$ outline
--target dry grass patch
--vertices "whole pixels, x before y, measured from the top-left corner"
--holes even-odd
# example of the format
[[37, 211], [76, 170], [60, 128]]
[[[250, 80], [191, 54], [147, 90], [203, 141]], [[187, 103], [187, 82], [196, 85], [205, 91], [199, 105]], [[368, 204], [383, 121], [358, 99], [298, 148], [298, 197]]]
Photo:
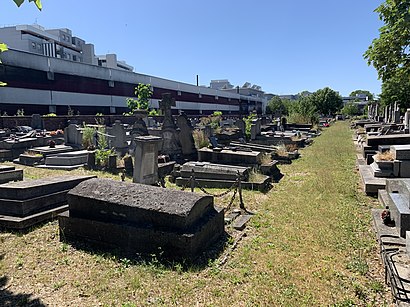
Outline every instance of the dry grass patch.
[[390, 151], [386, 151], [382, 153], [378, 152], [375, 156], [375, 160], [378, 161], [393, 161], [394, 159], [393, 153], [390, 152]]

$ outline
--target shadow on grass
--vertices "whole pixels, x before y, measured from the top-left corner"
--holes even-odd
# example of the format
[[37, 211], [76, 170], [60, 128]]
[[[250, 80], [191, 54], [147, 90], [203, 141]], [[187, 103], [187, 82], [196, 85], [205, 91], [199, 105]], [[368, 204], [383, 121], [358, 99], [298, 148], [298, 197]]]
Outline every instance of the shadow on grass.
[[8, 307], [23, 306], [47, 306], [41, 302], [39, 298], [32, 298], [32, 294], [18, 293], [14, 293], [6, 288], [9, 281], [9, 278], [5, 276], [0, 276], [0, 306]]
[[80, 240], [63, 238], [62, 242], [69, 244], [74, 248], [85, 252], [97, 257], [101, 257], [105, 259], [115, 261], [125, 267], [133, 265], [143, 265], [150, 266], [155, 269], [168, 270], [172, 271], [177, 270], [185, 272], [198, 272], [208, 267], [218, 259], [223, 253], [229, 241], [231, 236], [225, 232], [218, 241], [213, 244], [195, 258], [188, 258], [174, 257], [171, 252], [166, 253], [159, 247], [157, 251], [150, 253], [134, 253], [132, 254], [118, 248], [101, 247], [98, 242], [87, 240]]
[[[4, 276], [0, 276], [0, 306], [8, 307], [21, 306], [47, 306], [41, 302], [38, 298], [32, 298], [32, 294], [16, 293], [12, 293], [14, 292], [8, 290], [8, 283], [10, 282], [8, 277]], [[4, 259], [5, 254], [0, 254], [0, 262]]]

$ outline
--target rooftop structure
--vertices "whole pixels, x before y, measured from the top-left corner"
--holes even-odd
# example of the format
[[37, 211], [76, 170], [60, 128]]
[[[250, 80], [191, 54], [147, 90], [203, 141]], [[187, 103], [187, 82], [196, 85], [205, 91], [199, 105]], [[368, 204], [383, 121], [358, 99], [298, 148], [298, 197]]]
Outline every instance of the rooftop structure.
[[123, 70], [132, 71], [133, 67], [127, 64], [123, 61], [117, 61], [117, 56], [114, 54], [103, 55], [97, 57], [94, 53], [94, 45], [85, 42], [83, 39], [73, 36], [71, 30], [66, 28], [56, 29], [46, 29], [39, 25], [35, 24], [33, 25], [20, 25], [0, 28], [0, 35], [2, 42], [6, 43], [11, 48], [31, 53], [77, 62]]

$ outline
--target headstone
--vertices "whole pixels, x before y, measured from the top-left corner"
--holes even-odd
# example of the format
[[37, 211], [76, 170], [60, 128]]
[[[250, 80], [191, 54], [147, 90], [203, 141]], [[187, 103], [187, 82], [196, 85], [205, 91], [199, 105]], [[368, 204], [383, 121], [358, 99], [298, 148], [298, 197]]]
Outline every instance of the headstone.
[[146, 122], [143, 120], [147, 118], [147, 111], [143, 110], [135, 110], [134, 113], [135, 119], [136, 119], [132, 127], [131, 134], [133, 139], [137, 136], [141, 136], [148, 135], [148, 131], [146, 123]]
[[178, 135], [174, 121], [172, 117], [171, 107], [176, 105], [175, 100], [169, 93], [165, 93], [162, 95], [162, 99], [159, 103], [162, 110], [164, 114], [164, 118], [162, 127], [161, 131], [162, 141], [162, 148], [161, 152], [170, 156], [174, 160], [178, 158], [182, 154], [181, 144], [179, 141]]
[[179, 140], [181, 145], [182, 153], [185, 156], [189, 156], [196, 155], [197, 153], [192, 132], [193, 132], [193, 129], [185, 113], [182, 114], [177, 117], [177, 125], [180, 130], [179, 135]]
[[407, 109], [405, 114], [404, 121], [405, 133], [409, 133], [410, 127], [410, 109]]
[[224, 232], [224, 210], [213, 207], [213, 196], [205, 196], [199, 194], [106, 179], [93, 179], [79, 185], [68, 193], [69, 210], [59, 216], [59, 227], [62, 241], [75, 242], [82, 241], [97, 247], [110, 250], [118, 250], [122, 254], [128, 255], [161, 253], [165, 258], [195, 260], [200, 253], [219, 240]]
[[257, 125], [255, 124], [251, 124], [251, 140], [255, 140], [257, 137]]
[[242, 133], [242, 135], [244, 135], [246, 130], [246, 125], [243, 119], [241, 118], [239, 118], [235, 123], [235, 125], [239, 128]]
[[384, 112], [384, 122], [387, 123], [388, 123], [388, 118], [389, 110], [388, 108], [390, 107], [386, 106], [385, 105]]
[[162, 139], [160, 137], [152, 136], [140, 136], [135, 138], [136, 149], [135, 150], [135, 161], [133, 177], [133, 182], [151, 185], [158, 183], [158, 145]]
[[82, 133], [78, 126], [74, 124], [70, 124], [69, 126], [64, 129], [64, 135], [65, 145], [76, 147], [81, 147], [82, 145]]
[[107, 133], [115, 137], [111, 139], [111, 146], [117, 149], [117, 148], [120, 149], [124, 148], [128, 146], [126, 136], [126, 131], [123, 124], [118, 120], [116, 120], [111, 128], [111, 129], [106, 128]]
[[31, 123], [31, 127], [35, 130], [39, 130], [37, 129], [43, 130], [44, 128], [44, 123], [42, 118], [40, 114], [33, 114], [32, 116]]

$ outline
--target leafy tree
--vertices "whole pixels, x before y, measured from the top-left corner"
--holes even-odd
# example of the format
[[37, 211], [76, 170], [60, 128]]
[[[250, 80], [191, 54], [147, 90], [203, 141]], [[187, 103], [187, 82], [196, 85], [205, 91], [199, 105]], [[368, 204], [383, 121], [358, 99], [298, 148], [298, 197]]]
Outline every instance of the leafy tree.
[[349, 97], [356, 97], [358, 95], [363, 95], [367, 96], [369, 101], [374, 99], [374, 95], [368, 91], [366, 90], [355, 90], [350, 93]]
[[342, 108], [341, 113], [344, 115], [353, 116], [358, 114], [359, 113], [359, 109], [357, 104], [353, 102], [349, 102]]
[[410, 96], [409, 86], [410, 72], [410, 51], [409, 47], [410, 37], [410, 0], [387, 0], [376, 8], [375, 12], [379, 13], [379, 18], [385, 23], [379, 30], [379, 38], [374, 39], [372, 43], [364, 54], [364, 58], [367, 59], [368, 64], [374, 66], [378, 73], [379, 79], [383, 81], [382, 88], [382, 100], [383, 104], [400, 99], [402, 107], [406, 107], [407, 100], [401, 100], [402, 99]]
[[298, 100], [289, 105], [288, 112], [289, 110], [288, 122], [301, 123], [317, 123], [318, 121], [317, 108], [310, 96], [301, 96]]
[[343, 101], [341, 97], [337, 92], [333, 90], [328, 87], [323, 88], [325, 89], [320, 89], [315, 92], [310, 96], [306, 97], [312, 101], [316, 108], [317, 112], [324, 114], [333, 114], [340, 109], [343, 105]]
[[394, 77], [382, 83], [382, 92], [380, 96], [383, 105], [388, 105], [399, 101], [402, 108], [406, 108], [410, 107], [410, 78], [404, 79]]
[[278, 96], [273, 96], [271, 100], [268, 102], [267, 107], [267, 113], [270, 114], [282, 114], [287, 115], [287, 107], [284, 103], [282, 99]]
[[134, 93], [137, 98], [127, 98], [126, 100], [128, 108], [133, 112], [136, 110], [148, 110], [149, 105], [149, 101], [153, 93], [151, 89], [151, 85], [147, 84], [139, 83], [135, 88], [135, 89]]
[[[42, 9], [42, 5], [41, 0], [29, 0], [29, 2], [34, 2], [34, 3], [40, 11]], [[13, 0], [19, 8], [24, 2], [24, 0]]]

